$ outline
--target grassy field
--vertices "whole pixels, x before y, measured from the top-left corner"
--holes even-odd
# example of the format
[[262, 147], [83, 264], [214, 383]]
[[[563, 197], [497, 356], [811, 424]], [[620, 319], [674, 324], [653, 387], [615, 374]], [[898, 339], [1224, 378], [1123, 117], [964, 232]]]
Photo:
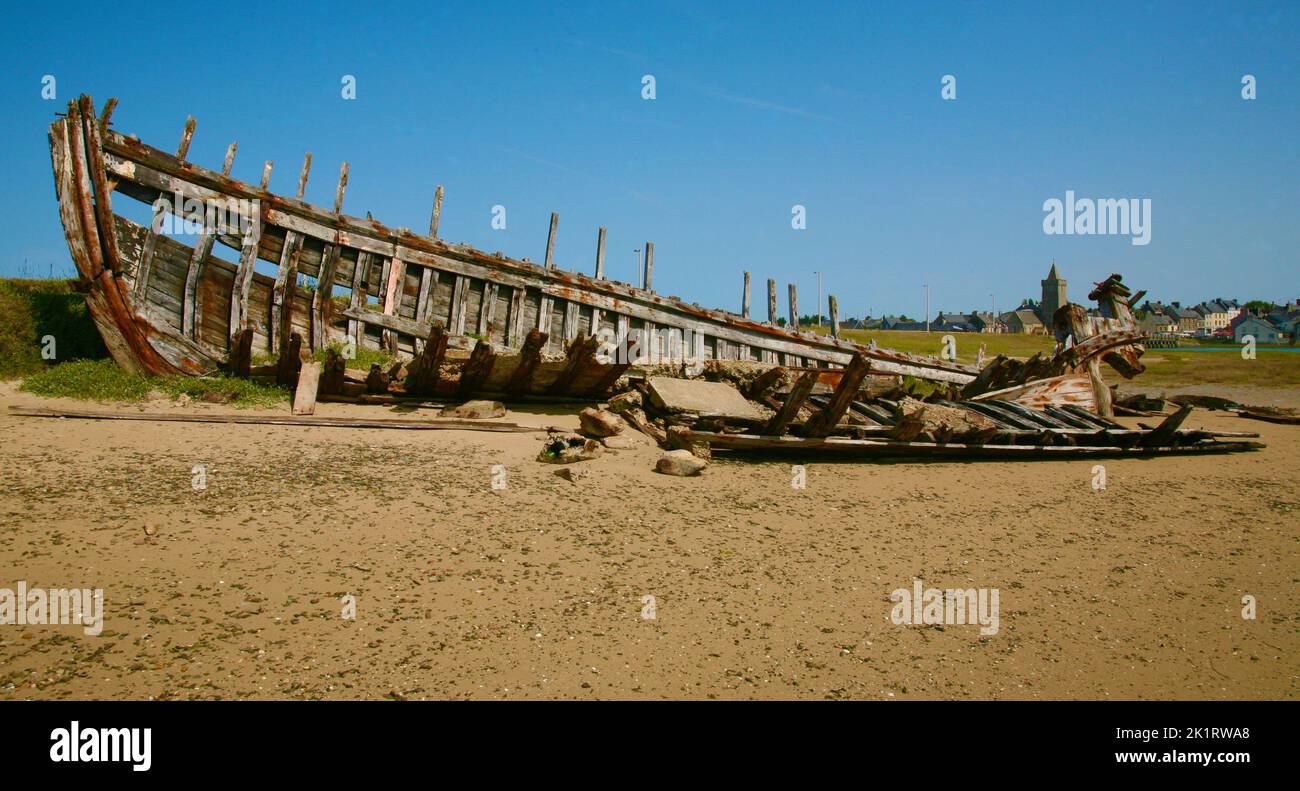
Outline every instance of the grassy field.
[[[1044, 335], [951, 333], [955, 342], [958, 362], [974, 364], [981, 344], [986, 344], [986, 359], [1002, 354], [1012, 357], [1028, 357], [1037, 352], [1050, 353], [1055, 345], [1054, 339]], [[865, 344], [874, 339], [877, 346], [903, 352], [938, 356], [942, 350], [943, 338], [947, 333], [936, 331], [930, 333], [906, 331], [864, 330], [841, 330], [842, 337]], [[824, 334], [829, 332], [828, 328], [804, 327]]]
[[[79, 359], [99, 359], [107, 356], [107, 351], [86, 309], [84, 298], [73, 289], [74, 280], [50, 280], [0, 279], [0, 379], [11, 379], [40, 371], [57, 362]], [[42, 358], [43, 338], [54, 337], [55, 360], [47, 361]]]
[[53, 366], [26, 377], [20, 387], [22, 391], [48, 397], [63, 397], [104, 402], [136, 402], [144, 400], [154, 391], [175, 399], [182, 395], [195, 400], [210, 399], [239, 406], [268, 406], [287, 401], [289, 394], [287, 389], [227, 376], [215, 376], [200, 378], [183, 376], [147, 378], [122, 370], [110, 358], [95, 360], [77, 360]]

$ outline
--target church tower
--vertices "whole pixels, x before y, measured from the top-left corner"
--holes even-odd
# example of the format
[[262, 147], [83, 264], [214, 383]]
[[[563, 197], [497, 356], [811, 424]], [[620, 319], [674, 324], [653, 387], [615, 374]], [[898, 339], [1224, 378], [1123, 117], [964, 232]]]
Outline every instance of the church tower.
[[1039, 308], [1041, 322], [1051, 331], [1053, 317], [1058, 309], [1068, 303], [1066, 291], [1066, 281], [1060, 277], [1054, 259], [1046, 279], [1041, 281], [1042, 297]]

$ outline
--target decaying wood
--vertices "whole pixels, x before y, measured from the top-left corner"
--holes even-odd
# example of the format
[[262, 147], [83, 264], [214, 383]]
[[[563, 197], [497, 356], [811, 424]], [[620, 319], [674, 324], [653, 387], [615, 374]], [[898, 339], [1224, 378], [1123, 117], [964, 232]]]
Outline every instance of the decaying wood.
[[326, 358], [321, 372], [320, 383], [318, 390], [318, 401], [320, 395], [335, 395], [343, 392], [346, 372], [346, 361], [341, 352], [332, 346], [326, 349]]
[[534, 329], [529, 332], [519, 356], [519, 362], [505, 388], [508, 394], [517, 395], [526, 391], [531, 383], [533, 375], [541, 359], [541, 354], [549, 336]]
[[253, 334], [253, 329], [244, 329], [237, 332], [231, 344], [232, 350], [229, 360], [230, 369], [234, 376], [247, 379], [250, 375], [251, 369]]
[[515, 423], [504, 423], [497, 420], [477, 420], [445, 418], [433, 420], [399, 420], [391, 419], [243, 414], [224, 414], [197, 412], [188, 414], [125, 412], [120, 413], [77, 410], [58, 410], [34, 407], [10, 406], [10, 413], [17, 416], [104, 420], [134, 420], [156, 422], [180, 422], [303, 426], [346, 428], [369, 428], [411, 430], [460, 430], [517, 433], [532, 433], [547, 432], [550, 428], [526, 426]]
[[320, 363], [312, 361], [302, 363], [294, 391], [292, 409], [293, 415], [310, 415], [314, 413], [317, 393], [319, 385], [321, 367]]
[[798, 415], [799, 411], [818, 380], [818, 373], [814, 371], [806, 371], [795, 382], [780, 409], [768, 424], [764, 432], [768, 435], [781, 435]]
[[856, 354], [832, 394], [829, 405], [811, 420], [805, 431], [806, 436], [817, 437], [829, 436], [849, 408], [870, 370], [870, 365], [866, 358]]
[[599, 340], [594, 336], [588, 336], [584, 338], [574, 338], [569, 344], [566, 354], [565, 366], [554, 382], [547, 388], [546, 393], [552, 395], [569, 392], [580, 373], [595, 364], [595, 353], [599, 345]]
[[283, 386], [291, 386], [297, 381], [302, 363], [302, 336], [295, 332], [289, 336], [288, 340], [282, 347], [277, 363], [276, 381]]
[[448, 344], [448, 333], [441, 323], [435, 323], [429, 334], [421, 353], [412, 364], [407, 378], [407, 390], [412, 393], [422, 395], [432, 395], [436, 390], [439, 379], [439, 372]]
[[458, 386], [458, 395], [462, 398], [466, 398], [482, 389], [483, 384], [491, 374], [496, 360], [496, 355], [491, 343], [487, 341], [479, 341], [475, 346], [470, 358], [463, 366]]

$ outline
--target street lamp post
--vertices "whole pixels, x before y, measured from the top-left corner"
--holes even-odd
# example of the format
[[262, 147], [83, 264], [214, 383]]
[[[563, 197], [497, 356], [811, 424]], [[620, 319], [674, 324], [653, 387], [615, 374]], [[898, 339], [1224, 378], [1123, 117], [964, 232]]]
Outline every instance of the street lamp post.
[[817, 287], [818, 298], [817, 303], [818, 307], [817, 322], [818, 329], [822, 327], [822, 314], [820, 313], [822, 302], [822, 273], [818, 271], [813, 272], [817, 277], [818, 286]]
[[635, 261], [635, 272], [634, 277], [631, 282], [635, 284], [640, 284], [640, 287], [644, 288], [644, 284], [643, 280], [644, 274], [641, 257], [641, 249], [639, 248], [634, 249]]
[[923, 284], [923, 288], [925, 293], [925, 318], [926, 332], [930, 333], [930, 319], [929, 315], [930, 311], [930, 293], [928, 284]]

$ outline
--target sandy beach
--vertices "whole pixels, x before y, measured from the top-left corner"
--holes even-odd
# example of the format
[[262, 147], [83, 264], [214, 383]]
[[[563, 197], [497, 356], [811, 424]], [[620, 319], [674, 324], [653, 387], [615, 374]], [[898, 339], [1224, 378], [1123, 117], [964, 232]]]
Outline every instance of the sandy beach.
[[[103, 588], [104, 630], [92, 638], [77, 626], [10, 625], [0, 628], [0, 697], [7, 699], [688, 698], [1044, 698], [1137, 699], [1296, 698], [1300, 689], [1296, 514], [1300, 506], [1300, 430], [1197, 409], [1187, 426], [1259, 431], [1269, 448], [1248, 454], [1106, 461], [1107, 488], [1094, 490], [1094, 461], [1003, 463], [835, 463], [810, 460], [741, 461], [718, 456], [699, 478], [673, 478], [652, 472], [659, 453], [648, 441], [581, 464], [590, 475], [574, 484], [535, 459], [543, 435], [20, 418], [6, 413], [14, 403], [87, 408], [85, 403], [36, 398], [1, 384], [0, 586]], [[894, 625], [889, 593], [918, 579], [938, 587], [999, 589], [1000, 631], [983, 637], [976, 625]], [[530, 425], [577, 427], [572, 411], [512, 411], [506, 419]], [[392, 408], [323, 404], [317, 414], [393, 417]], [[105, 409], [231, 411], [229, 406], [156, 402]], [[806, 464], [806, 489], [791, 488], [792, 464]], [[1247, 594], [1258, 602], [1254, 621], [1241, 616]], [[493, 489], [494, 465], [504, 467], [504, 488]], [[356, 618], [342, 617], [347, 596], [355, 597]], [[195, 489], [195, 466], [202, 464], [205, 488]]]

